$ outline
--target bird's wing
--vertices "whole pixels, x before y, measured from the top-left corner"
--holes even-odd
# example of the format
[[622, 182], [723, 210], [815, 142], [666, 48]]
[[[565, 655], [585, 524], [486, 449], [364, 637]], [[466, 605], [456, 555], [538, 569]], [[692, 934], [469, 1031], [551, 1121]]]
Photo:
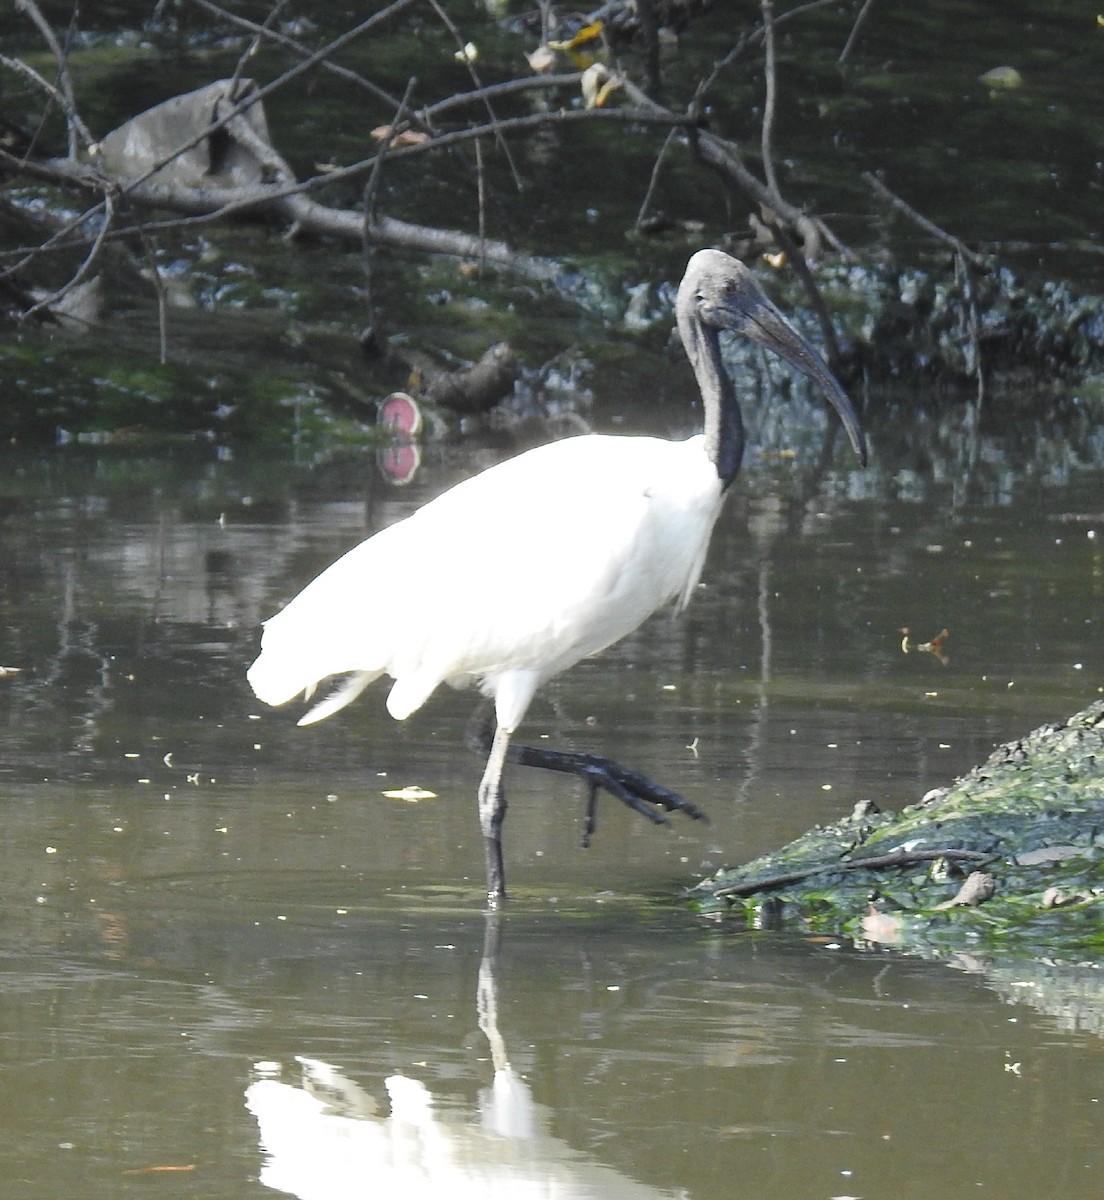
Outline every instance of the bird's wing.
[[432, 565], [436, 586], [423, 597], [426, 638], [417, 645], [423, 666], [443, 678], [478, 677], [503, 669], [532, 669], [545, 678], [625, 635], [664, 602], [680, 592], [699, 569], [719, 506], [720, 482], [699, 448], [650, 438], [589, 436], [550, 444], [494, 468], [447, 494], [450, 505], [429, 505], [411, 520], [424, 523], [426, 543], [448, 547]]
[[[387, 673], [397, 680], [388, 706], [397, 718], [415, 710], [442, 680], [461, 682], [520, 671], [532, 672], [536, 683], [623, 636], [697, 575], [720, 500], [720, 486], [699, 446], [651, 439], [588, 435], [542, 446], [465, 480], [412, 515], [357, 545], [310, 584], [265, 627], [261, 655], [249, 676], [260, 698], [279, 704], [325, 676], [346, 672], [363, 673], [349, 699], [379, 673]], [[326, 716], [348, 701], [340, 695], [324, 712]]]

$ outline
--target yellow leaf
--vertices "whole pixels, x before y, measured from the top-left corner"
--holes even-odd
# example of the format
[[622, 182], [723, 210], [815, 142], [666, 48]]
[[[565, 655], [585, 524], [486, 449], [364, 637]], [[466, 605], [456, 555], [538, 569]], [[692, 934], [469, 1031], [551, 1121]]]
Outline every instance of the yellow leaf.
[[595, 107], [599, 108], [603, 106], [611, 93], [622, 86], [619, 78], [611, 77], [602, 86], [599, 90], [595, 99]]
[[563, 41], [553, 41], [548, 43], [549, 48], [556, 51], [570, 51], [601, 36], [603, 28], [602, 20], [598, 20], [578, 30], [570, 39]]

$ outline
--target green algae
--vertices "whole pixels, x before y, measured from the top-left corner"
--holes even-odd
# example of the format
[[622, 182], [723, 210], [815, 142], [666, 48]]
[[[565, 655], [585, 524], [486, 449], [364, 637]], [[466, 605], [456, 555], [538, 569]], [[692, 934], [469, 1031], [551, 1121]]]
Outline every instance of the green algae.
[[[742, 915], [752, 926], [772, 925], [847, 934], [859, 940], [923, 950], [950, 950], [963, 947], [1083, 961], [1104, 958], [1104, 701], [1098, 701], [1063, 723], [1044, 725], [1022, 738], [998, 747], [988, 759], [949, 786], [894, 815], [860, 808], [840, 822], [812, 829], [782, 849], [701, 882], [691, 893], [703, 913]], [[959, 898], [962, 887], [971, 874], [988, 878], [985, 895]]]

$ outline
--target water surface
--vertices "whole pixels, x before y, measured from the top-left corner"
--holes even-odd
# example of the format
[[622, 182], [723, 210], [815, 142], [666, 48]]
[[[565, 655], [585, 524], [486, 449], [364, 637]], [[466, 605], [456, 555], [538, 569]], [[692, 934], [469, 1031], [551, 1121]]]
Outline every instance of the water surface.
[[[473, 789], [482, 765], [462, 747], [472, 697], [445, 691], [401, 726], [387, 718], [378, 688], [330, 723], [300, 731], [294, 713], [260, 708], [243, 680], [261, 620], [342, 549], [488, 459], [486, 449], [434, 448], [410, 488], [389, 488], [369, 454], [306, 473], [211, 452], [10, 451], [7, 456], [0, 603], [4, 666], [21, 668], [0, 681], [0, 791], [4, 805], [0, 1035], [6, 1195], [116, 1197], [159, 1189], [206, 1195], [362, 1195], [368, 1187], [478, 1195], [920, 1197], [968, 1194], [1097, 1196], [1102, 1160], [1098, 985], [1064, 1010], [1030, 1005], [1032, 973], [965, 958], [938, 965], [822, 940], [707, 925], [677, 899], [680, 888], [869, 800], [898, 808], [981, 760], [995, 743], [1076, 711], [1104, 685], [1099, 633], [1104, 525], [1095, 470], [940, 479], [880, 451], [864, 476], [837, 450], [827, 472], [752, 459], [722, 520], [700, 591], [681, 619], [664, 613], [606, 655], [578, 666], [544, 691], [525, 726], [527, 738], [606, 751], [685, 791], [712, 819], [657, 828], [605, 802], [593, 847], [580, 850], [581, 790], [559, 776], [512, 770], [505, 850], [515, 900], [488, 939]], [[901, 648], [903, 625], [918, 642], [948, 628], [947, 661]], [[382, 795], [407, 784], [436, 794], [415, 804]], [[384, 585], [447, 588], [428, 563], [421, 578]]]

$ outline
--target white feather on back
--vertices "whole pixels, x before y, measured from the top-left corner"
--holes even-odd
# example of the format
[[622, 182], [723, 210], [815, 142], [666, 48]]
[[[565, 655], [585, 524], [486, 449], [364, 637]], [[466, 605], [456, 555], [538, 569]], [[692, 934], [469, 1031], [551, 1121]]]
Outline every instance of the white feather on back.
[[684, 604], [697, 581], [722, 498], [720, 482], [698, 436], [677, 444], [654, 438], [588, 435], [539, 446], [457, 485], [410, 516], [359, 544], [328, 568], [264, 626], [262, 652], [248, 674], [256, 694], [267, 703], [281, 704], [327, 676], [355, 671], [365, 675], [319, 705], [306, 719], [323, 719], [349, 702], [383, 672], [396, 679], [387, 706], [400, 720], [420, 706], [439, 683], [484, 680], [487, 692], [501, 691], [499, 716], [516, 725], [537, 686], [569, 665], [623, 637], [663, 603], [678, 595]]

